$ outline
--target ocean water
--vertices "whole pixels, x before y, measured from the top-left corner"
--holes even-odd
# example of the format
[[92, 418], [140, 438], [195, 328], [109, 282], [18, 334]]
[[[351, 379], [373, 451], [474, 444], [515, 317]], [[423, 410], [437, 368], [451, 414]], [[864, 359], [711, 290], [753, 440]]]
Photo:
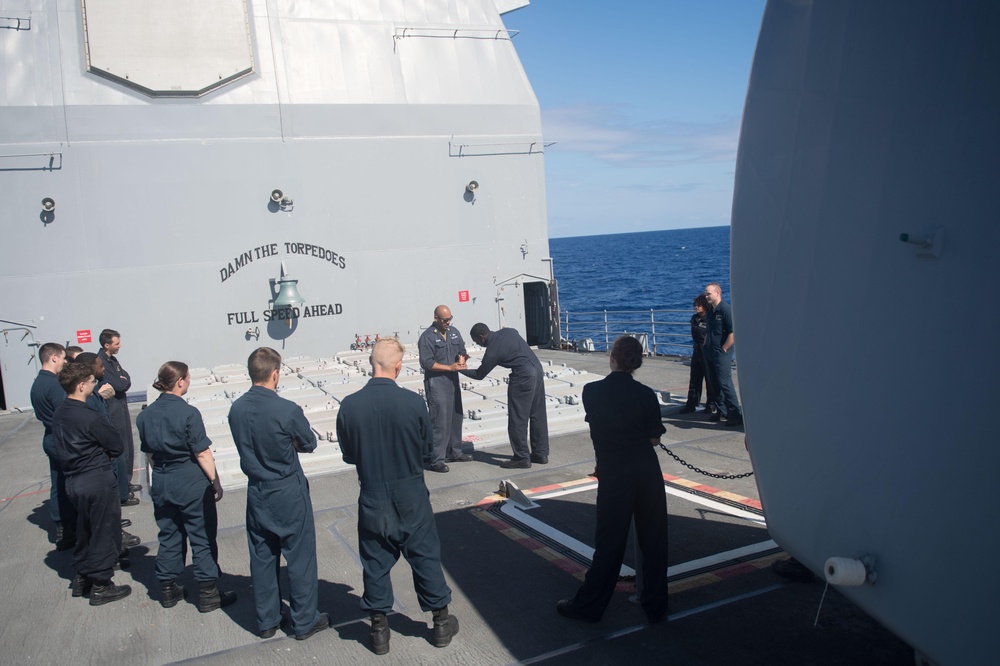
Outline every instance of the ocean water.
[[719, 283], [725, 300], [729, 302], [730, 270], [730, 227], [717, 227], [550, 239], [550, 251], [554, 264], [554, 273], [559, 285], [560, 309], [571, 313], [607, 310], [626, 310], [673, 309], [691, 312], [693, 300], [710, 281]]

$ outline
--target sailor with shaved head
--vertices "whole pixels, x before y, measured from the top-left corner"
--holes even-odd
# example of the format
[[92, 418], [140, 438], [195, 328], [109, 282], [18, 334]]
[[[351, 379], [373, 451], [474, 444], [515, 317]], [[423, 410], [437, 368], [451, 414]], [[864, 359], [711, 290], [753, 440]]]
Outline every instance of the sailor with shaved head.
[[434, 455], [428, 467], [430, 471], [449, 472], [448, 462], [467, 462], [473, 458], [462, 451], [462, 437], [463, 409], [460, 384], [457, 371], [464, 368], [468, 356], [463, 338], [457, 329], [452, 326], [452, 313], [446, 305], [440, 305], [435, 309], [433, 324], [423, 332], [418, 341], [419, 361], [425, 374], [424, 389], [434, 433]]
[[704, 294], [710, 307], [707, 317], [707, 333], [704, 345], [707, 380], [711, 380], [709, 394], [715, 395], [718, 412], [711, 417], [712, 422], [726, 419], [726, 425], [732, 427], [743, 426], [743, 417], [732, 378], [732, 367], [734, 338], [732, 314], [729, 304], [722, 300], [721, 287], [715, 282], [706, 285]]
[[432, 426], [425, 403], [418, 394], [400, 387], [395, 382], [402, 368], [403, 346], [394, 338], [385, 338], [377, 342], [370, 357], [374, 377], [359, 391], [344, 398], [337, 419], [337, 434], [345, 462], [356, 465], [360, 483], [358, 507], [358, 527], [364, 586], [361, 608], [370, 612], [372, 649], [377, 655], [389, 652], [390, 631], [386, 616], [395, 603], [389, 572], [402, 553], [411, 567], [418, 602], [422, 611], [433, 613], [433, 645], [447, 647], [458, 630], [458, 619], [447, 611], [452, 596], [441, 567], [440, 543], [424, 477], [424, 467], [434, 456]]

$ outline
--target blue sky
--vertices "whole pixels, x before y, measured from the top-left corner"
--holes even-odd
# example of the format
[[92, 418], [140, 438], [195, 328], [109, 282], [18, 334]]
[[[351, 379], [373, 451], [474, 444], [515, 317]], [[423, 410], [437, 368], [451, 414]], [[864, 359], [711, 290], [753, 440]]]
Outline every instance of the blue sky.
[[532, 0], [530, 5], [503, 16], [507, 28], [520, 31], [513, 42], [541, 106], [544, 140], [558, 142], [545, 151], [549, 237], [558, 237], [725, 225], [729, 224], [739, 126], [754, 49], [765, 0], [657, 0], [606, 2], [587, 0]]

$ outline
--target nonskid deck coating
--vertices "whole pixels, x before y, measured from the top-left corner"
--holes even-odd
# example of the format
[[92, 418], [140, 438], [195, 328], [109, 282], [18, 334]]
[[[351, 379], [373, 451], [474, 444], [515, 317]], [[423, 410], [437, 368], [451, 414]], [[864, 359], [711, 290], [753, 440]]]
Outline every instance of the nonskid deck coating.
[[[201, 615], [189, 601], [167, 611], [158, 605], [153, 563], [157, 536], [145, 487], [141, 504], [123, 511], [144, 543], [133, 549], [133, 567], [115, 578], [134, 587], [131, 598], [94, 609], [69, 594], [71, 555], [53, 551], [47, 540], [47, 465], [40, 451], [41, 427], [29, 414], [0, 415], [0, 448], [6, 459], [0, 474], [0, 500], [0, 572], [6, 588], [6, 603], [0, 606], [0, 637], [5, 663], [52, 663], [163, 664], [187, 660], [215, 664], [269, 664], [275, 661], [338, 663], [450, 663], [455, 664], [664, 662], [682, 664], [729, 663], [912, 663], [912, 654], [903, 644], [835, 592], [828, 593], [817, 628], [813, 625], [823, 586], [786, 583], [769, 572], [766, 559], [738, 563], [701, 578], [696, 586], [673, 583], [669, 623], [647, 627], [627, 588], [616, 594], [602, 622], [592, 625], [567, 621], [554, 613], [554, 601], [572, 594], [580, 580], [538, 552], [529, 550], [479, 519], [475, 512], [506, 478], [541, 495], [586, 479], [594, 463], [589, 437], [581, 433], [553, 438], [550, 463], [523, 470], [503, 470], [495, 466], [510, 454], [501, 447], [473, 451], [474, 462], [452, 465], [451, 473], [426, 475], [442, 541], [443, 565], [453, 592], [452, 610], [461, 618], [461, 631], [448, 649], [437, 649], [429, 644], [429, 615], [419, 612], [405, 561], [392, 571], [398, 610], [389, 620], [393, 633], [391, 653], [382, 659], [368, 651], [366, 615], [357, 607], [362, 578], [357, 555], [356, 512], [357, 480], [351, 470], [312, 477], [311, 486], [317, 529], [321, 610], [329, 612], [334, 628], [300, 643], [283, 634], [266, 642], [255, 637], [244, 521], [245, 490], [229, 490], [220, 504], [220, 557], [225, 585], [240, 593], [239, 602], [222, 611]], [[701, 467], [742, 473], [749, 465], [741, 433], [691, 417], [667, 417], [665, 440], [675, 452]], [[696, 542], [716, 544], [718, 553], [740, 543], [737, 519], [722, 519], [719, 512], [671, 497], [668, 502], [671, 520], [687, 524], [671, 535], [671, 563], [694, 559], [681, 534], [698, 527]], [[687, 367], [673, 361], [653, 359], [641, 368], [639, 379], [656, 388], [677, 390], [686, 384]], [[756, 499], [752, 478], [710, 482], [721, 492]], [[571, 355], [570, 364], [599, 372], [607, 357]], [[689, 471], [661, 453], [663, 474], [691, 481]], [[581, 523], [573, 531], [585, 536], [593, 527]]]

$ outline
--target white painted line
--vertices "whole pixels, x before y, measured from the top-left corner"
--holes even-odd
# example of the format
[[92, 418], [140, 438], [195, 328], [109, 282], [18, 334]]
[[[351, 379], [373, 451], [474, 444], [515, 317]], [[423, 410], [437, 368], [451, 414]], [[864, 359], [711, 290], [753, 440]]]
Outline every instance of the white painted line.
[[[556, 542], [588, 559], [593, 561], [594, 549], [581, 542], [538, 520], [531, 517], [509, 502], [505, 502], [500, 508], [501, 512], [516, 521], [542, 534]], [[635, 570], [623, 564], [620, 570], [620, 576], [635, 576]]]
[[[631, 634], [655, 625], [641, 624], [612, 632], [567, 646], [533, 657], [512, 663], [518, 666], [538, 663], [585, 648], [600, 642], [610, 641], [619, 637]], [[666, 621], [671, 622], [675, 621], [760, 595], [782, 588], [786, 583], [778, 583], [767, 587], [708, 604], [668, 616]]]
[[[521, 524], [544, 535], [557, 543], [589, 560], [593, 560], [594, 549], [547, 524], [528, 515], [509, 500], [501, 505], [501, 512]], [[712, 567], [779, 547], [772, 539], [763, 542], [742, 547], [673, 566], [668, 569], [668, 576], [680, 575], [703, 568]], [[764, 518], [756, 514], [735, 508], [725, 504], [666, 486], [665, 491], [671, 495], [711, 508], [720, 512], [750, 521], [761, 526], [767, 526]], [[597, 489], [598, 483], [590, 483], [530, 496], [533, 501], [554, 498], [575, 493]], [[635, 570], [622, 564], [620, 576], [635, 576]]]
[[764, 517], [751, 512], [742, 510], [710, 499], [705, 498], [667, 486], [664, 490], [670, 495], [712, 508], [720, 512], [748, 520], [762, 526], [767, 526]]
[[776, 583], [767, 587], [708, 604], [686, 611], [674, 614], [668, 616], [668, 621], [674, 621], [678, 620], [739, 601], [757, 596], [782, 588], [787, 583]]
[[610, 640], [642, 630], [649, 625], [638, 625], [628, 628], [612, 632], [603, 636], [593, 638], [571, 645], [539, 655], [513, 663], [511, 666], [525, 666], [546, 661], [555, 657], [570, 653], [599, 642]]
[[[702, 497], [689, 492], [678, 490], [670, 486], [665, 486], [665, 491], [669, 494], [682, 499], [707, 506], [730, 515], [748, 520], [765, 527], [766, 523], [764, 518], [757, 514], [730, 506], [726, 504]], [[598, 487], [598, 483], [594, 482], [547, 492], [533, 494], [528, 497], [534, 501], [550, 499], [575, 493], [593, 490]]]
[[673, 566], [668, 568], [668, 577], [683, 574], [703, 568], [712, 566], [764, 552], [779, 547], [772, 539], [763, 542], [746, 546]]

